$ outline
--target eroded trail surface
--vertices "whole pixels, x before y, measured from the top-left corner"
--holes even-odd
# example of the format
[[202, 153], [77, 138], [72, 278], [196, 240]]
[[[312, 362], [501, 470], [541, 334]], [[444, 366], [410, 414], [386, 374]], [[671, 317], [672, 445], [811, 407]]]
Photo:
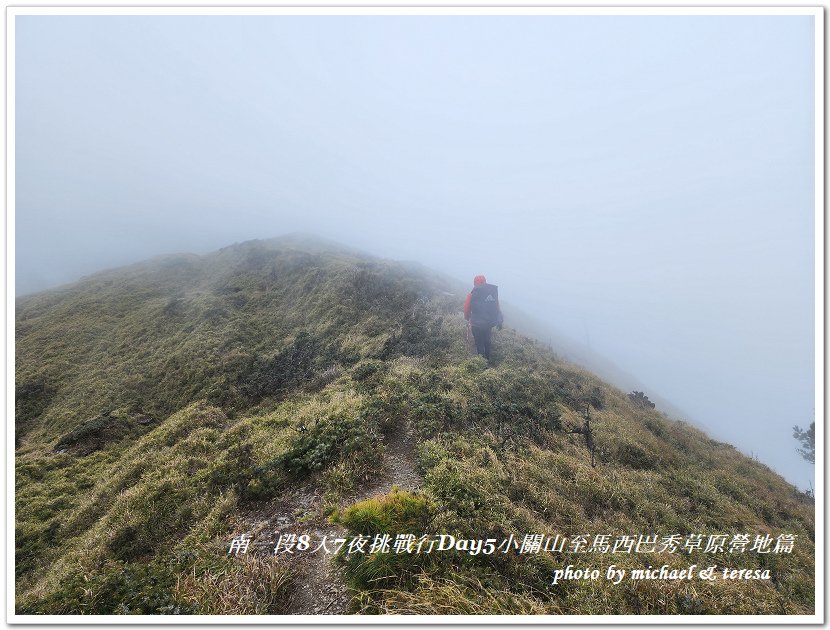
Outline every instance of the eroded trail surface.
[[[341, 569], [333, 561], [333, 539], [348, 537], [348, 531], [339, 525], [329, 523], [321, 513], [322, 493], [312, 482], [299, 486], [248, 514], [243, 518], [245, 533], [252, 537], [248, 553], [273, 556], [274, 548], [281, 534], [309, 534], [311, 541], [311, 548], [305, 552], [295, 551], [291, 554], [280, 551], [281, 558], [287, 560], [293, 572], [295, 586], [285, 614], [333, 615], [346, 613], [350, 597]], [[414, 438], [402, 428], [386, 436], [382, 472], [345, 500], [347, 505], [373, 496], [387, 494], [394, 485], [404, 490], [421, 489], [422, 480], [415, 467]], [[322, 548], [313, 552], [325, 538], [330, 554]]]

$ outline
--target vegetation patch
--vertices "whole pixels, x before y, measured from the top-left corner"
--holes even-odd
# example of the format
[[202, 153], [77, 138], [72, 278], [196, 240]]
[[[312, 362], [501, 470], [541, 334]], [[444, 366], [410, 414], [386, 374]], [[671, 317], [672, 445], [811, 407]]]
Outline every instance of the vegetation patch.
[[[630, 397], [510, 329], [496, 332], [492, 365], [467, 352], [461, 307], [467, 289], [423, 270], [293, 241], [254, 242], [233, 246], [207, 256], [169, 257], [90, 277], [70, 287], [17, 301], [15, 512], [16, 611], [35, 614], [280, 614], [290, 609], [292, 572], [270, 556], [229, 557], [226, 543], [249, 514], [264, 516], [286, 491], [307, 494], [309, 519], [334, 510], [334, 519], [353, 535], [388, 536], [390, 551], [340, 555], [354, 593], [354, 613], [457, 614], [810, 614], [815, 611], [814, 503], [764, 465], [645, 404], [647, 397]], [[768, 583], [667, 584], [550, 583], [551, 573], [571, 560], [560, 552], [472, 554], [459, 550], [430, 554], [395, 553], [394, 540], [433, 532], [464, 538], [524, 541], [526, 534], [575, 536], [664, 533], [793, 534], [797, 542], [792, 554], [729, 556], [734, 569], [769, 568], [775, 578]], [[413, 443], [422, 492], [396, 490], [342, 507], [383, 484], [391, 461], [409, 455]], [[676, 555], [614, 555], [619, 569], [678, 564]], [[596, 458], [594, 467], [581, 428], [589, 411]], [[697, 549], [683, 556], [685, 565], [717, 562]]]
[[347, 527], [352, 534], [365, 535], [371, 543], [378, 536], [384, 537], [385, 543], [373, 553], [371, 547], [360, 553], [351, 553], [345, 546], [338, 555], [339, 560], [345, 564], [347, 575], [354, 588], [375, 588], [406, 583], [415, 572], [424, 569], [425, 565], [433, 563], [429, 555], [415, 553], [418, 538], [427, 532], [434, 517], [435, 506], [425, 495], [394, 489], [391, 493], [359, 502], [333, 515], [332, 520]]
[[86, 615], [107, 615], [194, 614], [199, 609], [182, 601], [174, 594], [177, 578], [176, 574], [164, 563], [156, 562], [145, 564], [110, 562], [102, 569], [92, 573], [74, 572], [62, 580], [61, 585], [36, 605], [28, 604], [18, 607], [17, 614]]
[[376, 429], [360, 415], [350, 417], [331, 417], [321, 420], [305, 430], [294, 442], [285, 453], [278, 458], [277, 463], [288, 472], [297, 475], [315, 472], [348, 458], [359, 468], [366, 471], [373, 469], [379, 460], [383, 446]]
[[248, 366], [241, 371], [237, 378], [240, 390], [245, 397], [252, 401], [257, 401], [266, 396], [280, 394], [286, 390], [311, 380], [315, 373], [315, 367], [320, 363], [321, 342], [308, 333], [303, 331], [284, 349], [271, 358], [252, 357]]
[[151, 417], [143, 414], [129, 414], [124, 412], [112, 411], [96, 417], [83, 423], [77, 428], [61, 437], [54, 446], [55, 452], [62, 452], [66, 451], [73, 454], [84, 456], [106, 447], [110, 443], [115, 442], [128, 438], [134, 438], [150, 430], [158, 421]]

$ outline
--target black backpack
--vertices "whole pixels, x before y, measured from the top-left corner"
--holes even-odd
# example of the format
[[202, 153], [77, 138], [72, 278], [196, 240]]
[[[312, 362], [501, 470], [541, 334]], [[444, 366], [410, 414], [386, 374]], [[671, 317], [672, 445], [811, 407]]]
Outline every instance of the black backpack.
[[471, 293], [471, 301], [470, 322], [472, 326], [481, 327], [491, 327], [499, 324], [498, 289], [497, 285], [483, 284], [474, 288]]

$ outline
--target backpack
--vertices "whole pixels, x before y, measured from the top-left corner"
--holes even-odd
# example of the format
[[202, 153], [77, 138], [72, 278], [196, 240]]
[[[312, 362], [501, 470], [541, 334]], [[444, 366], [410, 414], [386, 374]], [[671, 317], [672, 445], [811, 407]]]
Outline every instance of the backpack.
[[483, 284], [476, 287], [471, 291], [470, 314], [470, 322], [472, 326], [479, 327], [491, 327], [499, 324], [498, 289], [497, 285]]

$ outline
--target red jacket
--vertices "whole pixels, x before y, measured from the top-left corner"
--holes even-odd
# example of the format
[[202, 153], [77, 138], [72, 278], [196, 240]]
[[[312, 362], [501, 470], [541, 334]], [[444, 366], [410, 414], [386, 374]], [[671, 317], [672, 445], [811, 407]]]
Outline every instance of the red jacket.
[[464, 305], [464, 316], [465, 320], [469, 321], [470, 317], [471, 299], [472, 296], [470, 292], [466, 298]]

